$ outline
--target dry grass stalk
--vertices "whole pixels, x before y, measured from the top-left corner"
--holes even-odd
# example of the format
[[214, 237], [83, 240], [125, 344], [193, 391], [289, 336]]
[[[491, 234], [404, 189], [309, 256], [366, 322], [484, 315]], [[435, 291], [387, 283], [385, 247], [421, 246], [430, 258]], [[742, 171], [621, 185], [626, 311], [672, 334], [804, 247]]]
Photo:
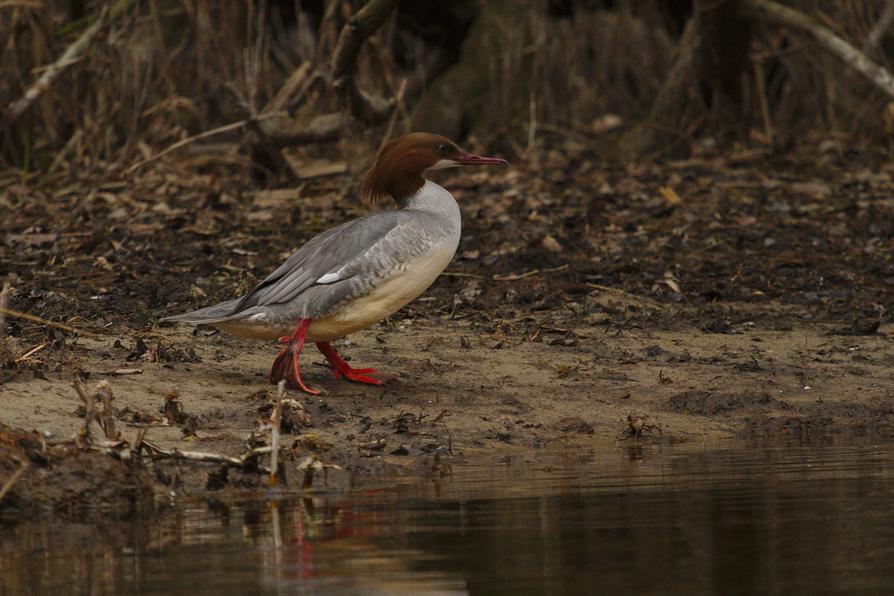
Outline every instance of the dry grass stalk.
[[0, 290], [0, 341], [4, 340], [6, 336], [6, 311], [8, 304], [9, 296], [11, 288], [9, 282], [5, 280], [3, 283], [2, 290]]
[[5, 122], [9, 124], [15, 121], [39, 98], [50, 88], [62, 72], [79, 60], [81, 56], [91, 44], [102, 29], [108, 23], [109, 9], [105, 6], [96, 21], [74, 42], [70, 45], [57, 61], [50, 65], [21, 98], [10, 105], [4, 117]]
[[563, 271], [569, 268], [568, 263], [554, 268], [538, 269], [534, 269], [520, 274], [500, 275], [496, 274], [491, 277], [495, 281], [517, 281], [540, 275]]
[[277, 92], [271, 101], [262, 111], [262, 113], [276, 112], [288, 109], [292, 105], [297, 101], [296, 95], [308, 79], [312, 71], [312, 63], [309, 61], [305, 61], [295, 70]]
[[766, 140], [769, 145], [774, 145], [774, 134], [767, 95], [764, 74], [764, 69], [761, 63], [756, 61], [754, 65], [755, 86], [759, 101]]
[[279, 469], [280, 430], [283, 406], [283, 400], [285, 392], [285, 381], [281, 380], [277, 387], [277, 394], [276, 403], [272, 413], [270, 421], [271, 427], [271, 457], [269, 483], [271, 487], [276, 486], [280, 483], [278, 475]]
[[393, 134], [395, 125], [399, 114], [403, 111], [403, 103], [407, 85], [407, 79], [403, 79], [400, 84], [398, 91], [395, 97], [395, 108], [390, 116], [388, 124], [377, 151], [377, 154], [390, 141]]
[[[25, 351], [22, 355], [19, 356], [13, 361], [17, 364], [27, 361], [29, 359], [38, 352], [44, 349], [50, 345], [49, 341], [38, 345]], [[0, 340], [2, 340], [2, 335], [0, 335]]]
[[0, 489], [0, 501], [2, 501], [5, 496], [13, 486], [25, 472], [29, 467], [29, 462], [24, 460], [19, 460], [19, 467], [4, 483]]

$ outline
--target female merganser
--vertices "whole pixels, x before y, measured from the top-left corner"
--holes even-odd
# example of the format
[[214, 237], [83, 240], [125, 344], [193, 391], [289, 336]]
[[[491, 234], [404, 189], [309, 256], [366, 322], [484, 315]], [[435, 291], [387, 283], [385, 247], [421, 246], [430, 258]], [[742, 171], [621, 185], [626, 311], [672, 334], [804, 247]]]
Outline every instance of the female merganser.
[[508, 165], [504, 159], [472, 155], [445, 137], [429, 133], [412, 133], [389, 142], [381, 149], [362, 186], [361, 201], [370, 204], [393, 197], [400, 209], [374, 213], [345, 223], [313, 237], [246, 296], [163, 320], [209, 325], [238, 336], [259, 339], [277, 338], [288, 346], [275, 358], [269, 377], [271, 384], [285, 379], [290, 388], [317, 395], [300, 380], [298, 357], [306, 341], [314, 342], [332, 366], [335, 378], [377, 385], [382, 383], [369, 375], [378, 372], [372, 368], [352, 369], [333, 349], [328, 342], [373, 325], [409, 303], [429, 287], [453, 258], [460, 238], [461, 218], [457, 202], [447, 190], [423, 177], [424, 171], [467, 165]]

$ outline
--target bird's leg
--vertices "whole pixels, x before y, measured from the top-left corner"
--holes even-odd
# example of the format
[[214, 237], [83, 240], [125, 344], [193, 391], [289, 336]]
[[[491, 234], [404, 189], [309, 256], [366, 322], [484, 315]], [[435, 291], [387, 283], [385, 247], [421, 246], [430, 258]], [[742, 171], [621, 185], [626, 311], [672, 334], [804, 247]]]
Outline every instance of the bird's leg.
[[346, 361], [341, 358], [328, 342], [317, 342], [316, 345], [322, 354], [326, 357], [333, 369], [333, 374], [336, 379], [342, 376], [347, 380], [375, 385], [382, 385], [381, 381], [372, 377], [365, 375], [377, 373], [377, 370], [372, 368], [356, 369], [351, 368]]
[[316, 396], [320, 392], [309, 388], [302, 381], [300, 376], [298, 359], [300, 353], [303, 348], [311, 319], [301, 319], [298, 324], [293, 335], [280, 338], [280, 342], [288, 345], [282, 350], [276, 358], [271, 369], [269, 379], [272, 384], [276, 384], [285, 378], [287, 387], [294, 390], [300, 390]]

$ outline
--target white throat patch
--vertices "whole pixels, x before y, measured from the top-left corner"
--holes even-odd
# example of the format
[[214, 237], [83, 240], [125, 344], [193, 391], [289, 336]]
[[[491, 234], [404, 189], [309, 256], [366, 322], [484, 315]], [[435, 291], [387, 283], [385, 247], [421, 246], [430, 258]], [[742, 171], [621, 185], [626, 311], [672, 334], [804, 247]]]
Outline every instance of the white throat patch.
[[441, 159], [427, 169], [428, 170], [438, 170], [450, 168], [454, 167], [458, 167], [460, 164], [455, 161], [451, 159]]

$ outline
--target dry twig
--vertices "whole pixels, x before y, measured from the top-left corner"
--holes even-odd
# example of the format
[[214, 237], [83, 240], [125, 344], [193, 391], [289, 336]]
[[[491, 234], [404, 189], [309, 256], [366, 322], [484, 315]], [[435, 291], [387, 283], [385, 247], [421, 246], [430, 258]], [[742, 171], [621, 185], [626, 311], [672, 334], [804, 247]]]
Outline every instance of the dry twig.
[[228, 456], [221, 454], [207, 452], [185, 451], [177, 449], [166, 450], [143, 438], [141, 446], [149, 455], [153, 459], [159, 460], [168, 459], [176, 459], [207, 463], [214, 463], [223, 464], [241, 469], [256, 468], [262, 472], [270, 472], [265, 468], [256, 465], [257, 457], [270, 452], [270, 448], [263, 447], [250, 450], [237, 457]]
[[279, 485], [278, 471], [279, 465], [280, 433], [280, 428], [282, 416], [283, 401], [285, 390], [285, 381], [281, 380], [277, 387], [277, 394], [275, 406], [272, 413], [270, 421], [271, 427], [271, 453], [269, 483], [271, 487]]
[[519, 274], [514, 274], [502, 276], [503, 275], [493, 275], [492, 278], [495, 281], [516, 281], [543, 274], [557, 272], [566, 270], [570, 266], [567, 264], [558, 267], [543, 269], [535, 269]]
[[0, 315], [6, 315], [17, 318], [21, 318], [33, 321], [44, 325], [73, 333], [96, 337], [100, 337], [100, 335], [86, 330], [75, 328], [65, 324], [53, 322], [38, 316], [2, 306], [0, 306]]
[[539, 275], [563, 271], [569, 268], [568, 263], [557, 267], [544, 269], [535, 269], [524, 272], [525, 273], [503, 275], [495, 274], [489, 277], [477, 274], [463, 272], [449, 271], [442, 272], [441, 275], [448, 277], [468, 278], [485, 280], [489, 279], [493, 281], [518, 281]]
[[586, 282], [586, 285], [591, 288], [602, 291], [616, 294], [632, 301], [648, 305], [653, 308], [664, 309], [666, 306], [648, 297], [636, 295], [621, 289], [588, 282]]
[[306, 125], [298, 123], [287, 117], [278, 118], [265, 120], [261, 125], [264, 132], [277, 147], [284, 147], [311, 144], [325, 143], [338, 140], [349, 120], [346, 116], [340, 113], [332, 113], [316, 116]]
[[403, 79], [400, 84], [398, 91], [395, 97], [395, 107], [389, 119], [385, 134], [383, 136], [377, 152], [381, 150], [390, 140], [399, 114], [400, 113], [407, 85], [407, 79]]
[[626, 440], [632, 438], [635, 440], [643, 435], [643, 433], [655, 433], [662, 434], [662, 430], [659, 425], [647, 423], [648, 416], [644, 415], [634, 415], [632, 414], [627, 416], [625, 429], [619, 434], [616, 440]]
[[[31, 358], [35, 354], [50, 345], [50, 343], [46, 342], [29, 349], [20, 356], [13, 361], [18, 364], [27, 360]], [[2, 338], [2, 333], [0, 333], [0, 338]]]
[[107, 5], [102, 10], [96, 21], [76, 40], [71, 44], [57, 61], [50, 65], [20, 99], [10, 104], [3, 119], [9, 125], [20, 116], [39, 98], [51, 87], [60, 74], [70, 66], [76, 63], [108, 21], [109, 9]]
[[862, 50], [867, 51], [877, 48], [886, 33], [894, 22], [894, 0], [886, 0], [883, 10], [878, 20], [867, 35], [867, 39]]
[[0, 501], [2, 501], [4, 497], [29, 467], [29, 463], [23, 460], [19, 460], [20, 466], [6, 481], [0, 488]]
[[295, 101], [293, 98], [301, 87], [304, 85], [311, 73], [312, 67], [311, 61], [305, 61], [296, 69], [292, 73], [261, 113], [267, 113], [285, 110]]
[[282, 116], [282, 112], [271, 112], [255, 117], [249, 118], [200, 133], [179, 141], [173, 144], [161, 151], [129, 167], [125, 172], [126, 175], [131, 175], [142, 167], [161, 158], [174, 151], [195, 142], [214, 136], [242, 128], [251, 124], [276, 117]]

